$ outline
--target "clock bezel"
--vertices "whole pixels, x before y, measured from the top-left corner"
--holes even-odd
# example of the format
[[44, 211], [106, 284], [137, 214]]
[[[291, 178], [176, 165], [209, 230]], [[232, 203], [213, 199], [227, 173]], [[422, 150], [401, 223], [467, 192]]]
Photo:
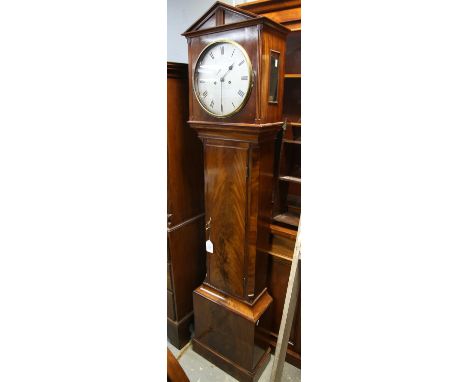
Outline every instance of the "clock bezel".
[[[196, 98], [198, 102], [202, 109], [210, 115], [216, 118], [222, 119], [227, 118], [241, 111], [250, 98], [250, 96], [254, 83], [254, 72], [252, 68], [252, 64], [249, 55], [242, 45], [235, 41], [230, 39], [219, 39], [209, 43], [209, 44], [202, 49], [197, 58], [194, 65], [192, 77], [192, 88]], [[197, 93], [198, 89], [198, 85], [195, 84], [196, 70], [201, 57], [202, 57], [207, 49], [214, 45], [222, 43], [229, 43], [236, 46], [243, 54], [246, 60], [248, 66], [249, 72], [249, 83], [246, 95], [244, 99], [240, 105], [233, 111], [228, 114], [224, 115], [215, 114], [206, 108], [201, 101]]]

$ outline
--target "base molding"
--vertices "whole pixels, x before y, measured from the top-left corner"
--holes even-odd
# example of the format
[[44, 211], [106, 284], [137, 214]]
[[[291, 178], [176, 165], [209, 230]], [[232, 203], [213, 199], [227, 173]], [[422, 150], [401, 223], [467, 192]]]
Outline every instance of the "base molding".
[[236, 364], [202, 343], [195, 338], [192, 338], [192, 344], [193, 350], [224, 371], [242, 382], [255, 382], [259, 379], [266, 367], [270, 358], [270, 349], [269, 347], [258, 363], [254, 370], [251, 372]]
[[179, 350], [183, 348], [189, 341], [191, 337], [190, 325], [193, 321], [194, 317], [193, 311], [188, 314], [178, 321], [174, 321], [167, 317], [167, 335], [169, 342]]
[[267, 344], [261, 343], [257, 340], [258, 324], [272, 302], [271, 296], [265, 291], [257, 301], [252, 305], [222, 293], [205, 284], [193, 291], [195, 324], [195, 333], [192, 339], [193, 350], [241, 382], [253, 382], [258, 380], [270, 358], [271, 348]]

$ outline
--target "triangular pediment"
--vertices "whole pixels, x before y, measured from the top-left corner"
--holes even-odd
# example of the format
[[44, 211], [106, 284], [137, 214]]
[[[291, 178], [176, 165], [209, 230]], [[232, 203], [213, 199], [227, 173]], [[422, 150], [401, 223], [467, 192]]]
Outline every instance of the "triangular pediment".
[[260, 18], [258, 15], [229, 5], [218, 1], [207, 11], [191, 26], [182, 34], [184, 35], [191, 32], [212, 28], [217, 26], [235, 23], [253, 19]]

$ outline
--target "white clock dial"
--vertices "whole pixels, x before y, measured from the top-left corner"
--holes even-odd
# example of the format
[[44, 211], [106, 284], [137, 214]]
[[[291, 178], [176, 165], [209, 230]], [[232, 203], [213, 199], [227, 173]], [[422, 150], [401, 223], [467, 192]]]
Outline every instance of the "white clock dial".
[[241, 46], [235, 43], [227, 41], [219, 41], [211, 44], [202, 52], [196, 64], [193, 82], [193, 88], [197, 99], [201, 105], [208, 113], [218, 117], [225, 117], [234, 114], [243, 107], [249, 96], [252, 83], [252, 75], [251, 64], [247, 54]]

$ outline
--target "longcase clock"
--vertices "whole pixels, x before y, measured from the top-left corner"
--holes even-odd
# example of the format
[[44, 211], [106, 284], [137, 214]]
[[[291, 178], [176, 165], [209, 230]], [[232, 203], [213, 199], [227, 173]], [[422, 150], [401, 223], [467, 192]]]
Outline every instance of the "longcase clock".
[[267, 18], [217, 2], [183, 34], [188, 39], [189, 61], [189, 102], [190, 108], [189, 125], [196, 130], [204, 148], [206, 246], [207, 252], [207, 272], [203, 284], [194, 291], [195, 334], [193, 340], [194, 350], [241, 381], [253, 381], [258, 379], [268, 362], [270, 349], [256, 339], [256, 327], [273, 300], [266, 289], [268, 260], [267, 247], [272, 205], [274, 145], [276, 136], [283, 123], [282, 116], [285, 39], [289, 30]]

